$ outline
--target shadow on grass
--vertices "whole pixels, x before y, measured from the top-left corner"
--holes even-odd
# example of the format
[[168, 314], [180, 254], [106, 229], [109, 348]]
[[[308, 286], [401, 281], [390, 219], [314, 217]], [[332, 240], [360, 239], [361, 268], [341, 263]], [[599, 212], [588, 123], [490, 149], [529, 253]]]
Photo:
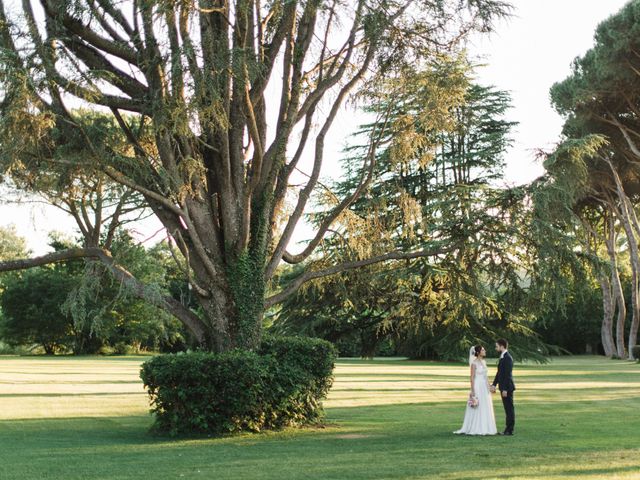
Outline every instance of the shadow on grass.
[[[32, 479], [85, 479], [194, 478], [239, 479], [351, 479], [486, 478], [520, 476], [527, 477], [601, 475], [630, 473], [640, 469], [640, 451], [628, 448], [635, 444], [635, 431], [607, 401], [593, 409], [593, 402], [589, 402], [590, 411], [562, 402], [521, 406], [518, 410], [517, 436], [513, 437], [459, 437], [451, 433], [462, 419], [463, 410], [448, 404], [415, 404], [366, 407], [332, 408], [328, 410], [328, 429], [301, 429], [213, 438], [171, 439], [150, 435], [151, 418], [147, 416], [13, 420], [0, 422], [0, 476], [3, 480]], [[623, 462], [612, 463], [612, 458], [625, 458]], [[502, 412], [496, 407], [500, 426]]]
[[81, 397], [104, 396], [116, 396], [129, 395], [140, 396], [142, 392], [85, 392], [83, 393], [18, 393], [0, 394], [0, 398], [19, 398], [23, 397], [27, 398], [32, 397], [50, 397], [54, 398], [58, 397]]
[[52, 372], [48, 372], [36, 371], [38, 372], [18, 371], [2, 370], [3, 375], [19, 375], [25, 377], [30, 377], [34, 375], [40, 377], [40, 376], [49, 377], [47, 376], [56, 377], [60, 377], [61, 375], [68, 376], [76, 376], [74, 377], [91, 375], [93, 377], [114, 377], [123, 373], [129, 376], [133, 376], [129, 369], [115, 370], [112, 369], [107, 372], [102, 372], [95, 373], [94, 371], [90, 370], [83, 371], [74, 369], [74, 370]]

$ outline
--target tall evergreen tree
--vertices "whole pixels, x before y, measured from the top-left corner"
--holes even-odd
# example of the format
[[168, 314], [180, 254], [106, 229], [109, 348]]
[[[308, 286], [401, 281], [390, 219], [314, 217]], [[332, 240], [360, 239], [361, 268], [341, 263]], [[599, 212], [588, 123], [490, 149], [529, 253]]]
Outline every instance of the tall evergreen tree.
[[[335, 233], [323, 246], [324, 256], [353, 260], [398, 242], [408, 249], [443, 244], [452, 248], [435, 257], [410, 264], [400, 261], [357, 274], [345, 273], [340, 278], [318, 281], [285, 306], [277, 323], [294, 325], [310, 298], [324, 297], [318, 310], [332, 312], [321, 317], [338, 324], [334, 316], [342, 315], [343, 323], [333, 327], [337, 330], [358, 317], [379, 340], [385, 332], [394, 334], [402, 351], [412, 355], [455, 358], [466, 352], [470, 343], [500, 335], [520, 338], [520, 354], [540, 357], [541, 344], [530, 329], [523, 275], [528, 267], [526, 231], [527, 214], [525, 189], [501, 186], [505, 151], [510, 143], [510, 133], [515, 124], [504, 118], [511, 101], [507, 92], [468, 83], [466, 71], [460, 81], [461, 95], [446, 113], [448, 121], [436, 125], [422, 115], [431, 98], [439, 93], [432, 85], [416, 95], [398, 98], [389, 103], [392, 112], [388, 134], [380, 140], [380, 152], [370, 189], [351, 205]], [[342, 181], [335, 185], [335, 196], [341, 197], [354, 191], [363, 173], [352, 157]], [[377, 127], [374, 123], [362, 128], [365, 135]], [[439, 69], [452, 67], [439, 64], [431, 73], [437, 75]], [[381, 105], [374, 104], [374, 109], [387, 108], [384, 97]], [[324, 215], [318, 214], [315, 220], [322, 223]]]
[[[608, 355], [614, 355], [608, 324], [617, 305], [618, 317], [615, 345], [615, 356], [632, 358], [640, 326], [640, 228], [635, 210], [640, 194], [640, 177], [636, 166], [640, 158], [640, 55], [640, 1], [632, 0], [617, 13], [600, 24], [596, 30], [594, 47], [574, 61], [572, 74], [551, 88], [551, 98], [556, 109], [565, 119], [563, 144], [549, 156], [546, 165], [550, 174], [548, 188], [559, 192], [557, 185], [564, 184], [566, 194], [555, 195], [560, 210], [574, 211], [588, 236], [600, 237], [599, 244], [605, 244], [611, 273], [600, 271], [605, 315], [603, 321], [602, 340]], [[624, 320], [626, 309], [619, 280], [615, 245], [616, 223], [620, 226], [626, 238], [629, 249], [632, 274], [631, 283], [631, 326], [627, 342], [624, 337]], [[598, 210], [603, 211], [601, 228], [588, 222]]]

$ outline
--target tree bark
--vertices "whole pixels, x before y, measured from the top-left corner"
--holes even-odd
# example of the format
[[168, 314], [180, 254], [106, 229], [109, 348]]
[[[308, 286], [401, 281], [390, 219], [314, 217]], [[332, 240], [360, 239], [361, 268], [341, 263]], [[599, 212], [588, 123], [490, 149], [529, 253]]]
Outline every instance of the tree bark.
[[[637, 344], [638, 334], [640, 323], [640, 318], [638, 321], [631, 323], [628, 340], [628, 356], [630, 360], [635, 360], [633, 349]], [[628, 208], [630, 215], [636, 234], [640, 236], [640, 225], [634, 207], [629, 200]]]
[[[638, 244], [629, 210], [632, 206], [623, 188], [622, 183], [616, 170], [612, 163], [609, 161], [610, 166], [616, 186], [616, 191], [620, 204], [620, 208], [616, 210], [624, 229], [629, 244], [629, 248], [632, 271], [632, 281], [631, 285], [632, 301], [632, 330], [635, 325], [636, 334], [640, 320], [640, 294], [639, 290], [640, 258]], [[618, 325], [616, 331], [616, 339], [617, 353], [619, 358], [625, 358], [625, 334], [623, 326]], [[634, 355], [629, 351], [629, 357]]]
[[611, 214], [606, 222], [608, 230], [605, 237], [606, 246], [610, 261], [611, 277], [611, 282], [607, 279], [606, 275], [601, 278], [601, 286], [603, 290], [603, 295], [604, 317], [601, 331], [603, 346], [606, 356], [611, 357], [615, 355], [619, 356], [620, 352], [619, 346], [621, 345], [624, 354], [624, 337], [620, 343], [621, 337], [617, 336], [618, 348], [614, 342], [613, 335], [613, 317], [616, 305], [618, 312], [616, 327], [616, 332], [624, 332], [624, 328], [626, 317], [626, 307], [622, 285], [620, 280], [617, 262], [615, 220]]
[[[631, 287], [632, 303], [632, 324], [637, 324], [639, 320], [640, 310], [638, 284], [638, 275], [640, 271], [640, 258], [638, 254], [638, 248], [634, 233], [630, 228], [628, 222], [628, 218], [625, 207], [621, 207], [620, 214], [630, 248], [630, 260], [632, 271]], [[616, 328], [616, 344], [617, 356], [620, 358], [625, 358], [626, 349], [625, 348], [625, 341], [624, 322], [619, 318]]]
[[614, 348], [613, 331], [614, 301], [611, 288], [611, 284], [606, 275], [599, 275], [599, 280], [603, 295], [603, 311], [604, 311], [601, 329], [601, 340], [606, 357], [612, 357], [615, 352]]

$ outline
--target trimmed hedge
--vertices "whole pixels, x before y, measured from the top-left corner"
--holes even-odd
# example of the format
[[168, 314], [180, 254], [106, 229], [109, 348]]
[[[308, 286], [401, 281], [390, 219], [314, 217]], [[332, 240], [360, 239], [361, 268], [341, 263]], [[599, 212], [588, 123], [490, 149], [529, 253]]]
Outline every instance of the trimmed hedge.
[[318, 421], [322, 415], [321, 401], [325, 398], [332, 384], [336, 351], [332, 344], [323, 340], [299, 337], [270, 338], [266, 337], [257, 352], [236, 350], [219, 354], [199, 352], [159, 355], [144, 363], [141, 370], [141, 377], [148, 392], [155, 417], [154, 427], [157, 431], [173, 435], [189, 433], [219, 434], [282, 428], [287, 426], [302, 425]]

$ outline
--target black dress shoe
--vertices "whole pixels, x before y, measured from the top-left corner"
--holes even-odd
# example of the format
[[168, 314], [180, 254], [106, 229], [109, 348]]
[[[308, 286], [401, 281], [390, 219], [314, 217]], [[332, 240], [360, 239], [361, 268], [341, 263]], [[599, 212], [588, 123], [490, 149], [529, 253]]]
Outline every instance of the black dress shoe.
[[515, 434], [512, 432], [506, 431], [501, 435], [509, 436], [513, 436]]

